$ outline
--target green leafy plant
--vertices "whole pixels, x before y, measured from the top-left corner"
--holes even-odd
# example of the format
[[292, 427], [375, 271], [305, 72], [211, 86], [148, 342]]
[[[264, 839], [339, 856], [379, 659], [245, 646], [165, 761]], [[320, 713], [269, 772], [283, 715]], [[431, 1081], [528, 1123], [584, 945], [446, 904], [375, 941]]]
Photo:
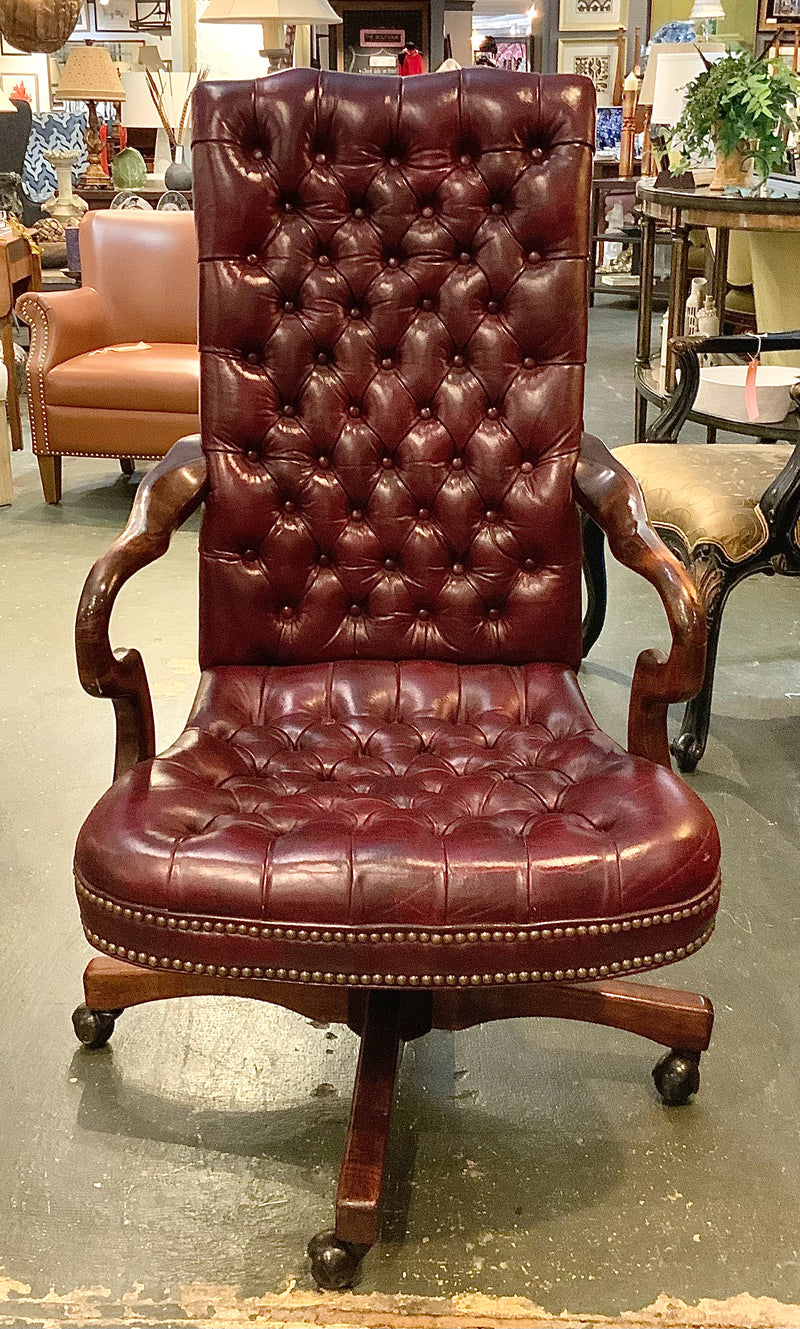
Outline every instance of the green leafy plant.
[[794, 127], [794, 108], [800, 94], [800, 78], [781, 60], [770, 61], [763, 55], [757, 58], [744, 48], [728, 50], [720, 60], [712, 63], [703, 58], [706, 68], [687, 86], [682, 116], [669, 136], [669, 145], [680, 153], [682, 166], [686, 166], [691, 156], [706, 153], [710, 144], [725, 157], [740, 152], [753, 158], [765, 177], [785, 161], [786, 144], [781, 132]]

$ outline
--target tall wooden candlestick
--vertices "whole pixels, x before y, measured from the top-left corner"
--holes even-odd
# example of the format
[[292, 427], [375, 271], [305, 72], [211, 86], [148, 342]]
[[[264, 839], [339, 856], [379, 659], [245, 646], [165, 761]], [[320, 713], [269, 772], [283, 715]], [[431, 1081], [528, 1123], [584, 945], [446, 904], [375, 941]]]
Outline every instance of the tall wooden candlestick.
[[621, 178], [628, 178], [633, 175], [635, 150], [635, 116], [638, 91], [638, 80], [635, 73], [631, 72], [624, 81], [622, 97], [622, 127], [620, 147], [620, 161], [619, 174]]

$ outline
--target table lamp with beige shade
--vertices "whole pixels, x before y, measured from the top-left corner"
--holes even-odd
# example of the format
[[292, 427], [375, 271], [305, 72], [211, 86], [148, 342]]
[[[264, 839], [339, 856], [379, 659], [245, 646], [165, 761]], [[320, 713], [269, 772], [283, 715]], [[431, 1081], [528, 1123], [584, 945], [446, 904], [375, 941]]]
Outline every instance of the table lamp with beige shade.
[[59, 101], [85, 101], [89, 106], [89, 120], [86, 139], [88, 155], [88, 164], [83, 183], [87, 186], [108, 186], [109, 178], [101, 164], [102, 145], [97, 110], [97, 101], [125, 103], [126, 94], [118, 72], [106, 47], [87, 43], [71, 50], [55, 95]]
[[[306, 38], [304, 45], [308, 45], [309, 26], [341, 24], [343, 20], [326, 0], [212, 0], [199, 20], [205, 23], [261, 25], [263, 34], [263, 46], [260, 53], [275, 69], [288, 62], [285, 29], [288, 24], [302, 27]], [[296, 50], [294, 64], [303, 63]]]

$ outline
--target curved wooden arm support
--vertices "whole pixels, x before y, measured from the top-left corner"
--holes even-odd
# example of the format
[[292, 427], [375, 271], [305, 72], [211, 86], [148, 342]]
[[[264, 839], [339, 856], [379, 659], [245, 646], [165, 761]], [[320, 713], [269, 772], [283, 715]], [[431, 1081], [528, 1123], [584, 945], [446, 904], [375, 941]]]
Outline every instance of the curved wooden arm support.
[[130, 576], [166, 552], [172, 534], [202, 502], [207, 492], [207, 471], [198, 436], [181, 439], [160, 463], [151, 470], [139, 486], [126, 530], [94, 565], [85, 583], [78, 610], [75, 634], [78, 669], [81, 684], [90, 695], [112, 699], [116, 716], [115, 780], [136, 763], [155, 754], [155, 736], [152, 703], [143, 660], [138, 651], [132, 649], [112, 650], [109, 635], [110, 618], [117, 594]]
[[658, 591], [667, 614], [673, 643], [668, 658], [661, 650], [647, 649], [637, 657], [632, 684], [628, 720], [628, 751], [669, 767], [670, 762], [666, 723], [668, 704], [690, 699], [699, 692], [704, 676], [706, 645], [706, 615], [693, 582], [650, 525], [639, 484], [598, 438], [584, 433], [573, 484], [577, 502], [605, 532], [612, 552], [619, 562], [644, 576]]

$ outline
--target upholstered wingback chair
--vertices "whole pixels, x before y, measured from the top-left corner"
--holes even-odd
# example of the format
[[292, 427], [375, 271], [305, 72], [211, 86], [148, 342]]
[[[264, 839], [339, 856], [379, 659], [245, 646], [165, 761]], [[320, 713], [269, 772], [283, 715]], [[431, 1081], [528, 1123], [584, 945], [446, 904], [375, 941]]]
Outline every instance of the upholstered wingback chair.
[[31, 431], [46, 500], [55, 504], [61, 497], [62, 456], [119, 457], [125, 471], [132, 471], [135, 458], [161, 458], [180, 437], [198, 428], [197, 253], [192, 214], [106, 210], [86, 213], [79, 230], [83, 286], [75, 291], [26, 293], [16, 304], [21, 315], [31, 326], [31, 349], [27, 369]]
[[[508, 1015], [554, 1014], [632, 1029], [668, 1047], [654, 1074], [664, 1101], [682, 1103], [698, 1088], [698, 1060], [710, 1037], [712, 1010], [705, 998], [620, 980], [689, 955], [711, 936], [718, 891], [718, 839], [710, 812], [668, 767], [666, 705], [700, 686], [705, 630], [693, 584], [648, 526], [639, 490], [597, 440], [581, 441], [594, 94], [589, 80], [477, 70], [406, 80], [294, 70], [253, 83], [200, 85], [194, 105], [195, 196], [200, 260], [202, 447], [185, 440], [142, 483], [128, 529], [89, 576], [76, 626], [80, 674], [90, 693], [113, 697], [118, 714], [117, 779], [81, 829], [74, 862], [83, 927], [102, 957], [89, 964], [74, 1027], [86, 1046], [102, 1046], [124, 1007], [167, 996], [226, 992], [275, 1002], [318, 1019], [346, 1021], [363, 1036], [333, 1231], [311, 1241], [312, 1272], [324, 1287], [347, 1284], [379, 1231], [379, 1204], [399, 1047], [434, 1026], [453, 1029]], [[112, 653], [107, 628], [116, 591], [131, 573], [165, 551], [171, 531], [204, 500], [200, 553], [200, 689], [184, 734], [158, 758], [142, 661], [135, 651]], [[656, 584], [668, 608], [672, 653], [644, 652], [636, 666], [627, 752], [598, 729], [579, 691], [581, 539], [576, 495], [624, 560]]]

